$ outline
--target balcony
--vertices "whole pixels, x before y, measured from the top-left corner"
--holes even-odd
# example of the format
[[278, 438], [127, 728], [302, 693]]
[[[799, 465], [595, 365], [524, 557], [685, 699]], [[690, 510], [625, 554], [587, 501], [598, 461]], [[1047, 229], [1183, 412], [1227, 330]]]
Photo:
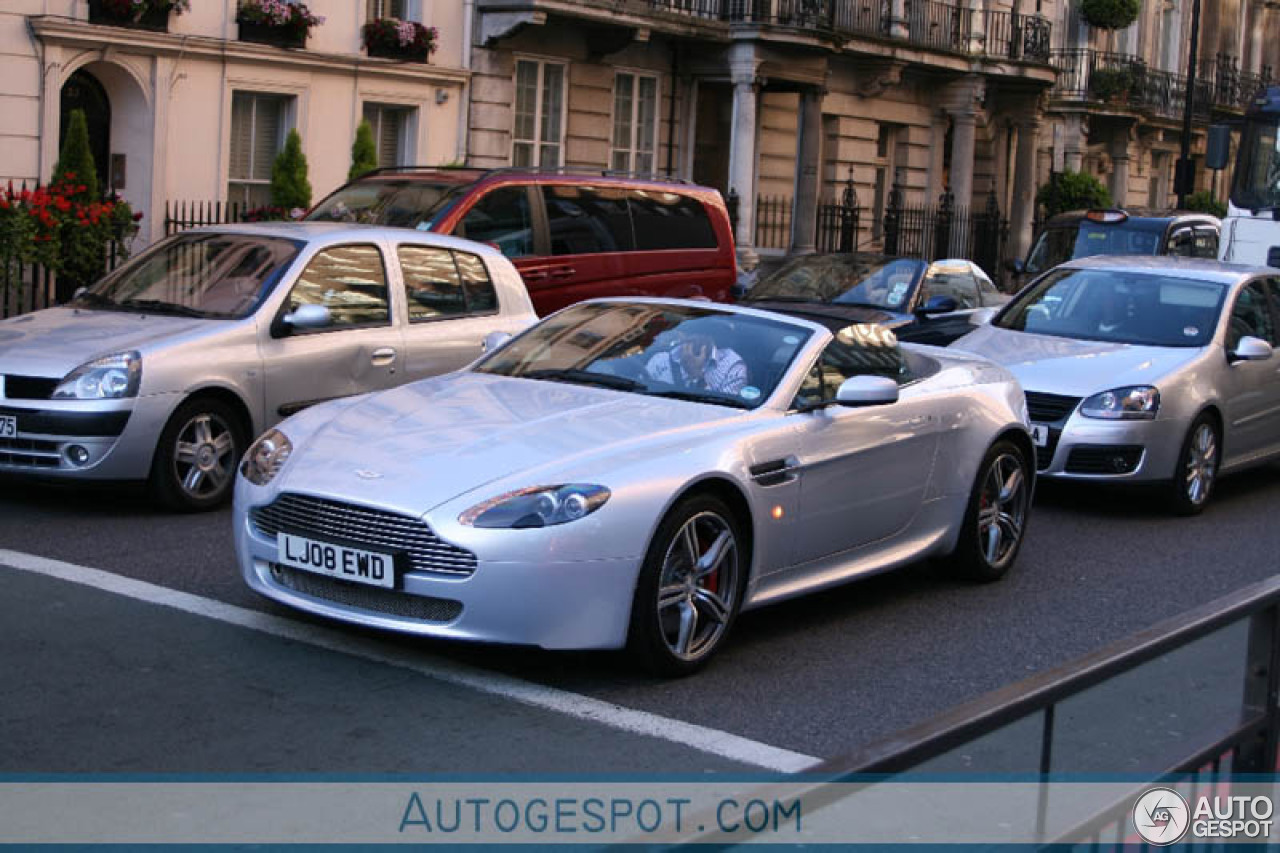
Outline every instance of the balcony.
[[[1162, 119], [1182, 120], [1188, 95], [1188, 82], [1185, 75], [1149, 67], [1141, 57], [1084, 49], [1068, 49], [1052, 51], [1052, 63], [1059, 72], [1050, 96], [1058, 102], [1075, 102], [1102, 110], [1110, 109], [1135, 112]], [[1244, 110], [1258, 90], [1271, 82], [1270, 67], [1258, 75], [1239, 72], [1233, 57], [1221, 56], [1201, 64], [1197, 77], [1193, 103], [1193, 116], [1200, 121], [1208, 121], [1215, 112], [1237, 113]]]
[[[891, 0], [575, 0], [478, 0], [479, 11], [496, 17], [509, 16], [514, 25], [546, 14], [607, 22], [619, 27], [648, 27], [671, 34], [725, 40], [744, 27], [815, 37], [836, 42], [859, 37], [902, 43], [967, 56], [1050, 64], [1051, 23], [1042, 16], [990, 10], [982, 15], [961, 5], [931, 0], [905, 0], [902, 19], [894, 21]], [[491, 34], [502, 37], [502, 23], [497, 21]]]

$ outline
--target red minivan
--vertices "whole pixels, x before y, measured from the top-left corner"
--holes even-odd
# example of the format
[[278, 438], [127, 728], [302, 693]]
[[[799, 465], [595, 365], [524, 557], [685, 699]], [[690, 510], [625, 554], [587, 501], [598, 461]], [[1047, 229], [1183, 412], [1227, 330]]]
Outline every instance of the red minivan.
[[449, 234], [497, 246], [519, 269], [540, 316], [585, 299], [608, 296], [656, 296], [727, 301], [736, 276], [735, 251], [728, 213], [718, 190], [677, 181], [598, 174], [561, 174], [518, 169], [411, 168], [380, 169], [345, 184], [313, 208], [305, 219], [398, 226]]

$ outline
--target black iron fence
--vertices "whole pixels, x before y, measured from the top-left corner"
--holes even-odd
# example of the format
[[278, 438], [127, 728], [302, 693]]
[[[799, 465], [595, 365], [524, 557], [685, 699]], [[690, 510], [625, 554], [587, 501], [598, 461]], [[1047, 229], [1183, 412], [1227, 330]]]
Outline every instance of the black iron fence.
[[987, 11], [985, 19], [985, 55], [1048, 62], [1050, 55], [1051, 24], [1042, 17], [1003, 11]]
[[250, 207], [240, 202], [202, 201], [174, 201], [166, 202], [164, 223], [166, 236], [194, 227], [243, 222], [252, 211]]
[[1008, 221], [1001, 214], [994, 194], [990, 195], [985, 206], [976, 210], [956, 205], [951, 191], [944, 193], [937, 204], [906, 204], [900, 188], [895, 187], [890, 193], [883, 219], [884, 250], [886, 254], [919, 258], [931, 261], [946, 258], [962, 258], [974, 261], [994, 278], [998, 277], [1002, 266], [1001, 262], [1009, 234]]

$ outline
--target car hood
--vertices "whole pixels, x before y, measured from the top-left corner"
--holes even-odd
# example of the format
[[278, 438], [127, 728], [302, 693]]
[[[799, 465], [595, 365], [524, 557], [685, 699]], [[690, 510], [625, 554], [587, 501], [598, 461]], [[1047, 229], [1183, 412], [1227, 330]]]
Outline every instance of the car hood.
[[125, 312], [54, 308], [35, 312], [0, 322], [0, 373], [60, 378], [87, 361], [117, 352], [141, 349], [154, 342], [206, 328], [212, 321], [192, 318]]
[[783, 313], [821, 323], [835, 330], [854, 324], [878, 324], [892, 329], [912, 323], [915, 319], [913, 315], [880, 309], [834, 303], [761, 300], [757, 301], [743, 300], [742, 306]]
[[[546, 480], [596, 457], [640, 444], [651, 446], [745, 414], [724, 407], [551, 382], [461, 372], [414, 383], [370, 396], [354, 404], [333, 406], [337, 412], [308, 435], [290, 436], [290, 420], [279, 427], [296, 445], [280, 487], [354, 500], [392, 503], [420, 513], [498, 479], [515, 478], [521, 486], [560, 485]], [[296, 419], [302, 429], [322, 412], [304, 412]], [[602, 463], [597, 478], [607, 479], [612, 466]]]
[[1201, 352], [1201, 348], [1156, 347], [1064, 338], [984, 326], [953, 343], [951, 347], [979, 354], [1006, 367], [1026, 390], [1083, 397], [1109, 389], [1133, 385], [1154, 384], [1169, 373], [1195, 359]]

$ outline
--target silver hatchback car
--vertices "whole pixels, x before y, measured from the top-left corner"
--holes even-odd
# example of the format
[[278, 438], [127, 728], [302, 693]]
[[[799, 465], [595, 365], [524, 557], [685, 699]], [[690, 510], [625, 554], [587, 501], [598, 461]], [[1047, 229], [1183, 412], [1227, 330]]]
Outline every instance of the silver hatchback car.
[[486, 337], [494, 332], [517, 333], [537, 320], [519, 273], [498, 251], [475, 242], [407, 230], [319, 223], [280, 223], [195, 229], [160, 242], [65, 305], [0, 322], [0, 472], [92, 480], [148, 480], [160, 501], [181, 511], [213, 508], [230, 496], [235, 466], [251, 438], [284, 418], [318, 402], [370, 392], [464, 367], [482, 354]]
[[1183, 514], [1199, 513], [1209, 498], [1217, 475], [1280, 458], [1280, 358], [1272, 350], [1280, 341], [1280, 270], [1220, 264], [1215, 261], [1160, 257], [1100, 257], [1065, 263], [1028, 286], [987, 325], [951, 345], [1002, 363], [1021, 381], [1026, 394], [1041, 476], [1101, 482], [1166, 484], [1173, 510]]

